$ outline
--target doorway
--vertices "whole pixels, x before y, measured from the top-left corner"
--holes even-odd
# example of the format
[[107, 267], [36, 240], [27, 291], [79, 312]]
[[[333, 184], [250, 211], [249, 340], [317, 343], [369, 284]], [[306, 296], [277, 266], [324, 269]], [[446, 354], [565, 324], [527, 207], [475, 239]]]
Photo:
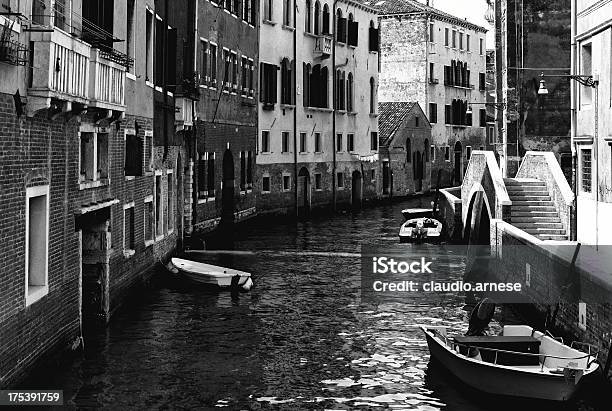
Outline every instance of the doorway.
[[311, 189], [310, 184], [310, 177], [308, 169], [306, 167], [302, 167], [298, 173], [297, 184], [297, 214], [301, 217], [305, 217], [309, 215], [310, 211], [310, 193]]
[[461, 143], [457, 140], [454, 147], [454, 180], [455, 184], [461, 184], [463, 176], [462, 173], [462, 147]]
[[221, 222], [226, 224], [229, 223], [233, 223], [234, 219], [234, 203], [235, 199], [234, 195], [235, 177], [233, 154], [229, 148], [224, 151], [222, 169], [223, 173], [222, 190], [222, 205]]
[[352, 207], [355, 209], [360, 209], [362, 205], [362, 201], [363, 181], [361, 172], [355, 170], [352, 174]]

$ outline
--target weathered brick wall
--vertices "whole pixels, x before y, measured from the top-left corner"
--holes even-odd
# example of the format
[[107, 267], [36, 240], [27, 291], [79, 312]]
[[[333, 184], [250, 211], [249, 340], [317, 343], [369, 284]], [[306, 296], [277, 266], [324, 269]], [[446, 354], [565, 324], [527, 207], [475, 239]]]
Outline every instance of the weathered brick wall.
[[[12, 96], [0, 93], [0, 202], [3, 211], [0, 220], [0, 289], [2, 295], [0, 302], [0, 387], [7, 387], [24, 376], [40, 357], [56, 349], [68, 347], [80, 336], [79, 321], [79, 240], [74, 225], [74, 207], [76, 180], [67, 178], [68, 173], [76, 175], [78, 164], [78, 146], [71, 144], [71, 139], [76, 136], [77, 124], [74, 119], [68, 121], [63, 117], [53, 120], [40, 116], [19, 119], [15, 116]], [[50, 184], [48, 281], [49, 293], [40, 300], [25, 308], [25, 220], [26, 188], [42, 184]]]
[[443, 224], [448, 237], [452, 241], [460, 241], [462, 238], [463, 230], [462, 211], [461, 192], [460, 188], [451, 188], [447, 189], [442, 189], [439, 191], [438, 208], [438, 216]]

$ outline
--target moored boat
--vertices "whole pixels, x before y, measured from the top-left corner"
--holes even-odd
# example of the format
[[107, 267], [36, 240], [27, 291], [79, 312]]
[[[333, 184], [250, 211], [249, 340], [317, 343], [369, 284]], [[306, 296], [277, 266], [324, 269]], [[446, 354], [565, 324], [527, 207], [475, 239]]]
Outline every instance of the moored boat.
[[411, 219], [428, 217], [429, 218], [433, 217], [433, 211], [432, 209], [422, 208], [410, 208], [406, 209], [402, 209], [402, 214], [403, 215], [405, 220], [409, 220]]
[[200, 284], [216, 286], [222, 288], [238, 288], [246, 291], [250, 290], [253, 285], [250, 273], [233, 269], [194, 261], [178, 258], [172, 258], [168, 265], [168, 269], [175, 274], [181, 274], [190, 281]]
[[420, 327], [425, 334], [432, 359], [438, 362], [460, 380], [472, 388], [491, 394], [532, 399], [563, 401], [569, 400], [587, 376], [598, 370], [597, 354], [587, 353], [566, 345], [549, 336], [524, 325], [504, 326], [502, 334], [498, 336], [448, 336], [445, 327], [427, 326]]
[[415, 218], [405, 222], [401, 227], [399, 234], [400, 242], [440, 242], [442, 235], [442, 223], [436, 219], [430, 218]]

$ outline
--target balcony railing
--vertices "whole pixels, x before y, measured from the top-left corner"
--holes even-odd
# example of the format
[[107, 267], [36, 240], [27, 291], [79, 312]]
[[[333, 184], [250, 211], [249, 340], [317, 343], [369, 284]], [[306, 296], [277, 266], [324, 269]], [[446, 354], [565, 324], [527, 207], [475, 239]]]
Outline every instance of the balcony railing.
[[125, 109], [125, 68], [122, 66], [107, 60], [102, 55], [102, 51], [93, 48], [91, 52], [90, 74], [91, 80], [89, 97], [91, 107], [98, 107], [108, 109]]
[[315, 41], [314, 52], [315, 56], [325, 59], [331, 56], [332, 46], [332, 38], [326, 35], [319, 35]]

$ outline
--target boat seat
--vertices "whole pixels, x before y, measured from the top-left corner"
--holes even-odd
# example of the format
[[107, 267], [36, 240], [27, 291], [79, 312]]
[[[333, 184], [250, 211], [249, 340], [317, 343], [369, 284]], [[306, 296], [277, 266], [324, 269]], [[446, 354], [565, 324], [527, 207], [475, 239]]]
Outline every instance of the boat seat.
[[[474, 353], [470, 348], [478, 348], [483, 361], [505, 365], [539, 365], [539, 356], [535, 355], [523, 355], [514, 353], [538, 354], [540, 350], [540, 345], [541, 341], [531, 336], [455, 336], [454, 340], [459, 346], [459, 352], [464, 355], [468, 356]], [[498, 352], [497, 350], [512, 351], [513, 353]]]

